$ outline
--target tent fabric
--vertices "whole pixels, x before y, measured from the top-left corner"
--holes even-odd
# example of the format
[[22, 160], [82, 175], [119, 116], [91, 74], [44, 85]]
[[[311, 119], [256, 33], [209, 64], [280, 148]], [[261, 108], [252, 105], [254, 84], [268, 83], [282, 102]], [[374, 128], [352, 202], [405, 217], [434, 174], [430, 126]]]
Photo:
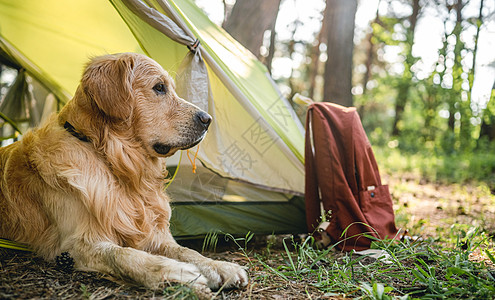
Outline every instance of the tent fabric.
[[372, 240], [363, 234], [372, 236], [378, 239], [394, 238], [397, 232], [391, 197], [387, 185], [382, 185], [378, 167], [370, 144], [355, 108], [348, 108], [330, 103], [315, 103], [309, 106], [307, 116], [306, 151], [306, 211], [307, 223], [309, 232], [313, 232], [318, 227], [322, 214], [330, 211], [331, 215], [328, 227], [324, 228], [334, 243], [338, 243], [337, 247], [348, 251], [369, 249]]
[[[222, 176], [242, 180], [281, 191], [290, 191], [302, 194], [304, 189], [303, 135], [298, 126], [299, 121], [293, 111], [266, 77], [266, 68], [250, 53], [204, 16], [201, 10], [190, 1], [167, 1], [179, 17], [174, 18], [183, 21], [195, 37], [201, 41], [202, 56], [207, 64], [211, 87], [209, 102], [214, 102], [208, 111], [216, 122], [210, 126], [210, 133], [201, 146], [199, 156], [202, 163]], [[123, 17], [148, 54], [155, 48], [164, 49], [160, 45], [163, 41], [156, 38], [149, 40], [149, 34], [142, 34], [142, 30], [153, 27], [129, 11], [126, 6], [118, 1], [111, 1]], [[150, 55], [163, 65], [160, 56]], [[161, 5], [154, 5], [155, 10], [161, 10]], [[225, 154], [231, 154], [226, 160], [224, 158]], [[155, 30], [151, 30], [155, 34], [162, 34]], [[233, 123], [233, 118], [241, 120]]]
[[244, 235], [248, 232], [254, 232], [258, 234], [271, 234], [275, 232], [293, 233], [293, 234], [306, 232], [305, 222], [304, 199], [297, 196], [270, 191], [237, 181], [233, 181], [211, 173], [207, 168], [199, 166], [194, 175], [189, 165], [182, 165], [179, 169], [176, 182], [166, 190], [172, 199], [181, 199], [180, 203], [174, 201], [171, 225], [175, 235], [184, 236], [195, 236], [205, 234], [205, 228], [213, 228], [217, 231], [240, 235]]
[[[2, 57], [2, 64], [18, 69], [22, 68], [28, 71], [29, 75], [34, 78], [37, 82], [41, 83], [44, 88], [51, 91], [52, 94], [56, 95], [57, 99], [56, 100], [61, 103], [66, 103], [68, 99], [70, 99], [70, 94], [63, 90], [59, 84], [48, 76], [47, 73], [42, 70], [13, 46], [3, 38], [0, 33], [0, 54]], [[14, 64], [11, 62], [14, 61]]]
[[[83, 68], [90, 57], [109, 53], [134, 52], [146, 54], [162, 65], [175, 79], [181, 96], [206, 108], [214, 120], [204, 141], [191, 152], [199, 151], [198, 158], [212, 177], [217, 176], [246, 184], [250, 187], [292, 196], [304, 194], [304, 131], [295, 113], [267, 75], [267, 70], [256, 58], [223, 30], [211, 22], [191, 0], [108, 0], [67, 1], [62, 4], [56, 0], [37, 1], [33, 0], [16, 1], [0, 0], [0, 47], [32, 76], [41, 82], [62, 102], [67, 101], [76, 90]], [[291, 197], [286, 197], [284, 201], [272, 205], [282, 208], [271, 212], [280, 220], [269, 224], [266, 231], [277, 232], [286, 230], [282, 206], [289, 205]], [[256, 215], [261, 211], [248, 204], [266, 199], [245, 199], [244, 216], [246, 228], [256, 223]], [[174, 199], [176, 213], [187, 215], [190, 206], [202, 204], [179, 197]], [[185, 46], [197, 40], [201, 42], [197, 52], [191, 51]], [[178, 176], [169, 188], [182, 189]], [[231, 199], [227, 197], [214, 205], [231, 205]], [[212, 225], [202, 229], [205, 233], [217, 227]], [[167, 27], [160, 31], [155, 21]], [[172, 158], [167, 164], [172, 167], [177, 158]], [[249, 207], [253, 207], [252, 215], [248, 215]], [[199, 78], [205, 78], [206, 71], [207, 85]], [[193, 88], [187, 87], [192, 82]]]
[[[232, 93], [239, 97], [245, 96], [249, 100], [241, 102], [245, 109], [260, 119], [259, 122], [263, 127], [265, 122], [275, 131], [279, 140], [288, 147], [299, 161], [298, 167], [303, 168], [304, 156], [304, 136], [295, 113], [286, 100], [272, 84], [265, 66], [258, 61], [253, 55], [232, 38], [221, 28], [212, 24], [208, 18], [200, 18], [199, 15], [204, 15], [199, 8], [190, 1], [168, 1], [171, 5], [175, 5], [177, 10], [181, 15], [191, 30], [201, 41], [206, 50], [204, 56], [207, 62], [216, 61], [215, 65], [211, 64], [212, 69], [218, 74], [223, 73], [222, 79], [226, 79], [226, 85]], [[221, 67], [219, 71], [216, 66]]]
[[197, 50], [198, 45], [197, 41], [190, 36], [168, 17], [138, 0], [126, 0], [122, 2], [135, 14], [154, 28], [161, 32], [174, 41], [180, 44], [185, 45], [191, 50], [182, 62], [179, 68], [177, 76], [181, 80], [177, 80], [177, 94], [181, 97], [196, 105], [206, 111], [208, 111], [208, 76], [206, 67], [201, 57], [201, 52]]
[[248, 233], [255, 233], [261, 235], [267, 235], [281, 233], [288, 233], [295, 234], [306, 233], [305, 229], [304, 212], [304, 200], [300, 197], [296, 197], [289, 202], [279, 203], [238, 203], [218, 204], [218, 203], [199, 205], [193, 205], [182, 203], [173, 206], [173, 215], [171, 221], [171, 229], [174, 235], [183, 238], [202, 236], [209, 232], [212, 232], [211, 228], [216, 228], [212, 231], [223, 233], [228, 233], [237, 236], [244, 236]]
[[27, 74], [26, 70], [8, 55], [0, 50], [0, 64], [12, 69], [17, 69], [17, 74], [11, 85], [6, 87], [7, 91], [1, 100], [0, 105], [0, 141], [4, 142], [5, 140], [16, 139], [30, 128], [37, 126], [57, 109], [58, 101], [46, 88], [43, 84]]
[[0, 111], [10, 119], [17, 123], [25, 123], [26, 126], [30, 125], [32, 127], [39, 124], [40, 113], [38, 112], [34, 97], [28, 83], [26, 73], [24, 69], [20, 69], [16, 78], [0, 105]]
[[30, 74], [37, 73], [36, 79], [45, 82], [51, 81], [54, 85], [50, 87], [55, 94], [68, 100], [74, 92], [79, 82], [83, 67], [90, 57], [95, 55], [120, 52], [134, 52], [143, 53], [138, 43], [118, 14], [109, 2], [96, 0], [80, 1], [67, 1], [62, 3], [56, 0], [38, 1], [14, 1], [2, 0], [0, 4], [0, 34], [5, 42], [8, 51]]
[[[266, 76], [266, 68], [224, 31], [210, 21], [191, 0], [168, 2], [178, 17], [201, 42], [211, 85], [208, 102], [215, 106], [207, 109], [214, 114], [216, 122], [200, 149], [199, 158], [209, 168], [223, 176], [248, 182], [269, 188], [304, 194], [304, 179], [303, 153], [304, 141], [299, 122], [294, 112]], [[0, 0], [0, 34], [12, 53], [18, 53], [24, 59], [17, 59], [30, 74], [37, 74], [36, 78], [46, 82], [57, 97], [69, 99], [76, 89], [84, 65], [92, 55], [122, 52], [133, 52], [144, 53], [156, 60], [173, 75], [176, 75], [181, 62], [190, 50], [172, 40], [130, 11], [124, 3], [118, 0], [107, 2], [98, 0], [60, 2], [55, 0], [47, 0], [42, 4], [34, 0], [16, 1]], [[226, 153], [235, 154], [226, 161], [220, 157]], [[246, 153], [238, 149], [248, 149]]]

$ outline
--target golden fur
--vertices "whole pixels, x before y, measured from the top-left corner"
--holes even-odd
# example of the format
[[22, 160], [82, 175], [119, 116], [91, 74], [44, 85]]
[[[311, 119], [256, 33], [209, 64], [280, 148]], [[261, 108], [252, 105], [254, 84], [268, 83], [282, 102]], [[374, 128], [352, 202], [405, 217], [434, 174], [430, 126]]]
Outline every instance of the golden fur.
[[[51, 259], [63, 252], [69, 252], [74, 259], [76, 268], [101, 272], [123, 279], [154, 288], [164, 281], [177, 281], [214, 289], [224, 285], [228, 287], [244, 287], [248, 280], [246, 272], [237, 264], [212, 260], [177, 244], [169, 231], [170, 208], [168, 199], [163, 190], [163, 166], [160, 158], [172, 155], [176, 150], [188, 148], [198, 143], [204, 136], [212, 117], [175, 95], [173, 80], [157, 63], [143, 55], [125, 53], [94, 58], [87, 66], [75, 95], [58, 115], [54, 115], [43, 125], [26, 133], [20, 141], [0, 149], [0, 236], [30, 245], [38, 253], [47, 259]], [[64, 128], [67, 121], [86, 142]]]

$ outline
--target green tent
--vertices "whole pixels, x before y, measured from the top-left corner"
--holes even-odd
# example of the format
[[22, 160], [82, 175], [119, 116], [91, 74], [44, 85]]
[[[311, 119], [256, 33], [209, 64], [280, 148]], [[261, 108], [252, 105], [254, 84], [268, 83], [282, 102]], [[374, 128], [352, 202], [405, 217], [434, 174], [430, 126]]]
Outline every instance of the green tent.
[[252, 232], [261, 234], [305, 232], [305, 221], [303, 196], [304, 188], [304, 130], [287, 100], [283, 98], [261, 63], [250, 53], [224, 31], [209, 20], [191, 0], [87, 0], [83, 1], [31, 0], [16, 1], [0, 0], [0, 55], [22, 68], [31, 79], [40, 83], [61, 103], [68, 101], [78, 85], [82, 70], [89, 57], [108, 53], [127, 52], [144, 53], [157, 61], [175, 77], [180, 96], [208, 110], [215, 120], [205, 140], [189, 153], [201, 162], [195, 174], [185, 153], [175, 155], [166, 162], [171, 174], [177, 174], [167, 189], [173, 200], [172, 230], [177, 237], [198, 236], [214, 231], [222, 231], [237, 235]]

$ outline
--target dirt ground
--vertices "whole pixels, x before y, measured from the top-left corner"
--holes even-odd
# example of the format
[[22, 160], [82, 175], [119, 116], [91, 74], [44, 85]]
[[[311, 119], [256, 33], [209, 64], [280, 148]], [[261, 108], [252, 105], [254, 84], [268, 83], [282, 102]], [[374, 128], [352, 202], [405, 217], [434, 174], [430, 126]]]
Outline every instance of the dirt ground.
[[490, 236], [495, 237], [495, 198], [494, 187], [489, 187], [484, 184], [446, 184], [426, 182], [413, 175], [404, 175], [399, 178], [389, 176], [385, 174], [382, 181], [389, 184], [394, 204], [397, 225], [415, 235], [435, 237], [446, 233], [453, 227], [481, 226]]
[[[452, 226], [482, 226], [491, 236], [495, 236], [495, 196], [490, 194], [488, 187], [473, 185], [440, 184], [423, 182], [414, 176], [390, 177], [385, 174], [382, 181], [389, 184], [392, 194], [398, 227], [409, 230], [412, 235], [437, 236], [447, 234]], [[0, 249], [0, 299], [165, 299], [182, 298], [190, 293], [187, 287], [175, 286], [164, 286], [167, 296], [161, 291], [153, 291], [130, 285], [114, 282], [100, 274], [60, 269], [55, 262], [46, 262], [31, 253], [18, 251]], [[246, 289], [220, 292], [217, 296], [218, 299], [287, 299], [318, 298], [333, 299], [328, 296], [324, 297], [316, 288], [308, 286], [306, 282], [292, 282], [271, 280], [269, 286], [263, 283], [263, 278], [268, 277], [267, 270], [253, 264], [248, 271], [252, 280]], [[244, 265], [249, 265], [246, 256], [232, 248], [231, 250], [204, 254], [212, 258], [235, 262]], [[261, 245], [257, 251], [267, 250]], [[272, 253], [278, 254], [276, 248]]]

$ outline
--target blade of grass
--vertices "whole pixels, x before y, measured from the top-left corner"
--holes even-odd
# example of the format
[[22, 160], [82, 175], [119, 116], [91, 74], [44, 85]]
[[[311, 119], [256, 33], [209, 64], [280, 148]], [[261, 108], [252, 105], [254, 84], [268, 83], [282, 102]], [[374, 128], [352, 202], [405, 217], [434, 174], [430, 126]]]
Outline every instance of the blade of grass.
[[295, 266], [293, 261], [292, 256], [286, 244], [286, 239], [283, 239], [283, 245], [289, 260], [291, 266], [294, 272], [294, 273], [299, 280], [298, 272], [296, 266]]

